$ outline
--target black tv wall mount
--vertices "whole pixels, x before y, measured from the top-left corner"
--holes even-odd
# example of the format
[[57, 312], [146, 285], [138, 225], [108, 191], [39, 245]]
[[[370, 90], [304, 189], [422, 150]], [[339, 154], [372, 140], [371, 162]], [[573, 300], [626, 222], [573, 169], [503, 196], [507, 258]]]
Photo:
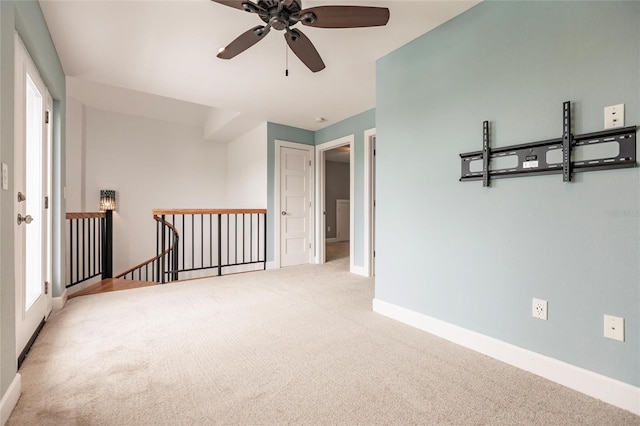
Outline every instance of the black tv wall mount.
[[[636, 125], [573, 136], [572, 132], [571, 117], [571, 101], [563, 102], [563, 133], [560, 138], [490, 149], [490, 129], [488, 120], [483, 122], [483, 150], [460, 154], [461, 160], [461, 176], [460, 181], [469, 181], [482, 180], [484, 188], [490, 186], [490, 179], [537, 175], [556, 174], [563, 174], [563, 182], [571, 182], [573, 173], [601, 170], [636, 167]], [[574, 148], [600, 144], [612, 144], [618, 143], [617, 155], [613, 155], [609, 152], [598, 158], [589, 158], [582, 160], [572, 160], [572, 153]], [[490, 168], [492, 159], [503, 159], [500, 157], [517, 157], [517, 163], [508, 167], [502, 167]], [[471, 163], [475, 161], [482, 161], [482, 170], [476, 171], [471, 171]], [[550, 161], [550, 157], [561, 152], [561, 158], [558, 162]]]

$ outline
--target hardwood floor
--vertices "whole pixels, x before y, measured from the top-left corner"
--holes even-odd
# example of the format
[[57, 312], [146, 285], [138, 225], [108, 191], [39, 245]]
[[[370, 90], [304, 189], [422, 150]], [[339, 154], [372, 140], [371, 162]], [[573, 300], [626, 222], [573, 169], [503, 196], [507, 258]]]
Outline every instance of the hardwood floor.
[[349, 241], [342, 241], [344, 242], [328, 243], [326, 244], [325, 259], [326, 262], [331, 262], [329, 261], [337, 260], [342, 258], [349, 257], [349, 251], [350, 247], [349, 245]]
[[157, 283], [144, 281], [126, 280], [113, 278], [109, 278], [101, 281], [69, 296], [69, 299], [76, 297], [107, 292], [124, 290], [143, 287], [158, 285]]

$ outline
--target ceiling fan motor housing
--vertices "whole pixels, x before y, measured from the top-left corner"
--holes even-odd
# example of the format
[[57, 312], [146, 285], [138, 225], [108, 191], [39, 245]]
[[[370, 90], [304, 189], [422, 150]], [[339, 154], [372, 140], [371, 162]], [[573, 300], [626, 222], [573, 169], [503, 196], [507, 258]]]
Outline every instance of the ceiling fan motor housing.
[[297, 16], [301, 10], [301, 4], [300, 0], [291, 0], [288, 5], [285, 4], [279, 14], [278, 9], [280, 4], [280, 0], [259, 0], [257, 5], [268, 12], [267, 14], [259, 14], [260, 18], [266, 23], [271, 25], [271, 27], [277, 30], [283, 30], [294, 25], [298, 22]]

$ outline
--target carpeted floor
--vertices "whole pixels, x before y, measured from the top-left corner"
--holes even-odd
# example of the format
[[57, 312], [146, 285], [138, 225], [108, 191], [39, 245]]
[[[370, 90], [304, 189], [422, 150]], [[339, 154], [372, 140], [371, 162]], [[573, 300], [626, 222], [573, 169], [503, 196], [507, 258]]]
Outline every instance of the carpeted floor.
[[515, 368], [371, 312], [373, 281], [347, 273], [348, 257], [321, 265], [309, 265], [80, 297], [70, 300], [64, 309], [52, 315], [22, 366], [23, 394], [7, 425], [162, 425], [385, 424], [608, 425], [640, 425], [639, 417]]

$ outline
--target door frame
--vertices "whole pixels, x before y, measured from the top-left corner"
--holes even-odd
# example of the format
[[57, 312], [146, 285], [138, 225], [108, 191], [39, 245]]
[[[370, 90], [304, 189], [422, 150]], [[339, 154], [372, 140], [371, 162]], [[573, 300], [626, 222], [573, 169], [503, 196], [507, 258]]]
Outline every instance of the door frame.
[[314, 178], [315, 154], [313, 146], [299, 143], [280, 140], [275, 140], [274, 167], [274, 208], [273, 212], [274, 220], [274, 269], [281, 268], [281, 262], [280, 213], [280, 203], [281, 199], [280, 190], [280, 159], [281, 147], [308, 151], [311, 164], [309, 168], [309, 188], [311, 205], [308, 211], [309, 235], [309, 241], [311, 245], [309, 252], [309, 264], [314, 258], [314, 250], [315, 244], [313, 228], [313, 224], [315, 220], [314, 211], [314, 201], [313, 190], [315, 186]]
[[375, 191], [375, 180], [376, 168], [374, 163], [376, 159], [376, 145], [375, 141], [376, 135], [376, 128], [372, 128], [364, 131], [364, 204], [365, 208], [364, 223], [365, 234], [364, 235], [364, 252], [365, 254], [364, 265], [366, 276], [371, 277], [375, 275], [375, 220], [374, 213]]
[[355, 135], [351, 134], [316, 146], [316, 156], [317, 160], [316, 171], [316, 210], [315, 215], [318, 219], [316, 222], [316, 242], [317, 240], [315, 263], [320, 264], [325, 263], [326, 254], [325, 249], [326, 242], [325, 193], [325, 155], [326, 151], [342, 146], [348, 145], [350, 149], [350, 256], [349, 267], [351, 273], [355, 273], [354, 256], [354, 249], [355, 243], [354, 232], [354, 208], [355, 204], [354, 195], [354, 179], [355, 175], [354, 164]]

